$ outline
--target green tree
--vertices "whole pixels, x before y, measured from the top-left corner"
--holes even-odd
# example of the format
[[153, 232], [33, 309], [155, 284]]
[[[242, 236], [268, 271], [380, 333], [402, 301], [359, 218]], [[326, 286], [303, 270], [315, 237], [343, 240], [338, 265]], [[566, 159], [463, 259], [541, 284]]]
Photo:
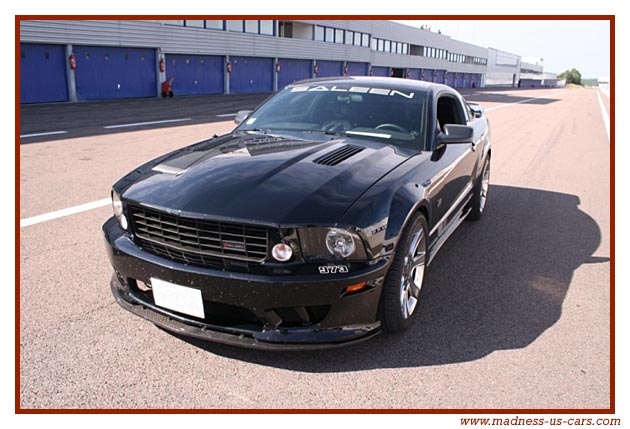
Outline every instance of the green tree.
[[567, 70], [563, 72], [558, 75], [558, 79], [566, 79], [566, 83], [572, 83], [577, 85], [581, 85], [582, 84], [581, 79], [581, 74], [577, 69], [573, 68], [571, 70]]

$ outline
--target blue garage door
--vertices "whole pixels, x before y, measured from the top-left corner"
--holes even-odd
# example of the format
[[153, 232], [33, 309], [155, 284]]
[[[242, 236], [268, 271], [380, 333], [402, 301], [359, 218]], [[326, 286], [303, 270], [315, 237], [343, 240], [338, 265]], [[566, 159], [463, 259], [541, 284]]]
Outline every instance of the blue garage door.
[[445, 79], [446, 71], [444, 70], [436, 70], [435, 73], [435, 82], [442, 84], [443, 84], [447, 81]]
[[470, 88], [471, 86], [471, 74], [469, 73], [465, 73], [464, 76], [463, 87], [466, 88]]
[[463, 86], [464, 78], [464, 74], [462, 73], [456, 73], [455, 82], [455, 87], [458, 88], [462, 88]]
[[450, 86], [451, 87], [455, 87], [455, 73], [453, 72], [447, 72], [446, 77], [446, 85]]
[[20, 103], [67, 101], [68, 95], [65, 54], [65, 50], [63, 45], [20, 44]]
[[421, 72], [421, 70], [419, 69], [415, 69], [411, 68], [409, 69], [408, 70], [408, 77], [411, 79], [420, 80]]
[[479, 74], [472, 74], [471, 79], [471, 87], [474, 88], [478, 88], [480, 85], [480, 81], [481, 75]]
[[348, 62], [346, 63], [347, 69], [347, 75], [350, 76], [366, 76], [368, 73], [368, 64], [366, 63], [354, 62]]
[[328, 77], [343, 76], [343, 62], [333, 61], [328, 61], [318, 60], [317, 63], [318, 70], [317, 75], [318, 78], [324, 77]]
[[230, 93], [252, 93], [273, 92], [273, 72], [274, 74], [273, 62], [272, 58], [241, 57], [230, 57], [230, 61], [232, 65], [232, 70], [230, 74]]
[[434, 70], [430, 69], [423, 69], [422, 72], [422, 80], [430, 82], [433, 82], [434, 80]]
[[166, 54], [166, 78], [169, 79], [173, 78], [172, 89], [175, 95], [187, 95], [221, 93], [224, 93], [224, 61], [223, 57], [219, 56], [185, 55], [175, 54]]
[[84, 46], [74, 46], [73, 50], [76, 56], [77, 66], [75, 73], [77, 96], [78, 100], [92, 100], [147, 97], [155, 97], [157, 89], [156, 66], [155, 53], [154, 49]]
[[375, 76], [379, 76], [390, 77], [390, 71], [389, 67], [376, 66], [372, 66], [372, 75]]
[[285, 59], [279, 59], [280, 67], [280, 71], [278, 75], [278, 89], [281, 89], [287, 85], [300, 80], [311, 78], [311, 70], [312, 62], [309, 60]]

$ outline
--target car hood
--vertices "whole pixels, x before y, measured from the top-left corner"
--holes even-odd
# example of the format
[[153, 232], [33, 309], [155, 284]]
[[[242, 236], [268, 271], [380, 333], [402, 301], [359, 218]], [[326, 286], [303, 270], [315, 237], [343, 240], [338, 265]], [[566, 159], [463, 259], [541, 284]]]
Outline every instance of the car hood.
[[117, 185], [125, 201], [188, 215], [264, 223], [271, 225], [334, 225], [357, 198], [382, 177], [414, 154], [377, 142], [339, 139], [322, 142], [267, 135], [233, 134], [194, 145], [147, 164], [124, 178]]

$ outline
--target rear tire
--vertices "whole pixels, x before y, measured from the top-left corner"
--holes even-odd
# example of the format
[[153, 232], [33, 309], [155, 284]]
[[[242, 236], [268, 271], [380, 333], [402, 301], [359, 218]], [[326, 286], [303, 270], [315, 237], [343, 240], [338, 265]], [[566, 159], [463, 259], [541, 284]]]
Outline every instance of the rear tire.
[[478, 181], [473, 190], [473, 196], [470, 203], [471, 209], [466, 219], [475, 221], [480, 220], [486, 207], [490, 177], [490, 157], [487, 157], [483, 165], [482, 172]]
[[428, 245], [428, 227], [426, 219], [420, 212], [413, 216], [405, 227], [395, 253], [393, 261], [386, 276], [383, 288], [381, 303], [381, 320], [383, 328], [386, 332], [401, 332], [407, 329], [412, 323], [412, 318], [417, 312], [420, 294], [424, 281], [424, 276], [426, 268]]

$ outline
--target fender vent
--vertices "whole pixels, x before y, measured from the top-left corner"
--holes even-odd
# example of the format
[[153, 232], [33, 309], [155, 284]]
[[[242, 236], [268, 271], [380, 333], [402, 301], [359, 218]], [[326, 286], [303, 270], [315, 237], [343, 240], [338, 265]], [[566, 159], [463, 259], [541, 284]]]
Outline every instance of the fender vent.
[[364, 150], [365, 148], [360, 146], [350, 145], [346, 145], [320, 157], [312, 161], [317, 164], [331, 166], [335, 166]]

